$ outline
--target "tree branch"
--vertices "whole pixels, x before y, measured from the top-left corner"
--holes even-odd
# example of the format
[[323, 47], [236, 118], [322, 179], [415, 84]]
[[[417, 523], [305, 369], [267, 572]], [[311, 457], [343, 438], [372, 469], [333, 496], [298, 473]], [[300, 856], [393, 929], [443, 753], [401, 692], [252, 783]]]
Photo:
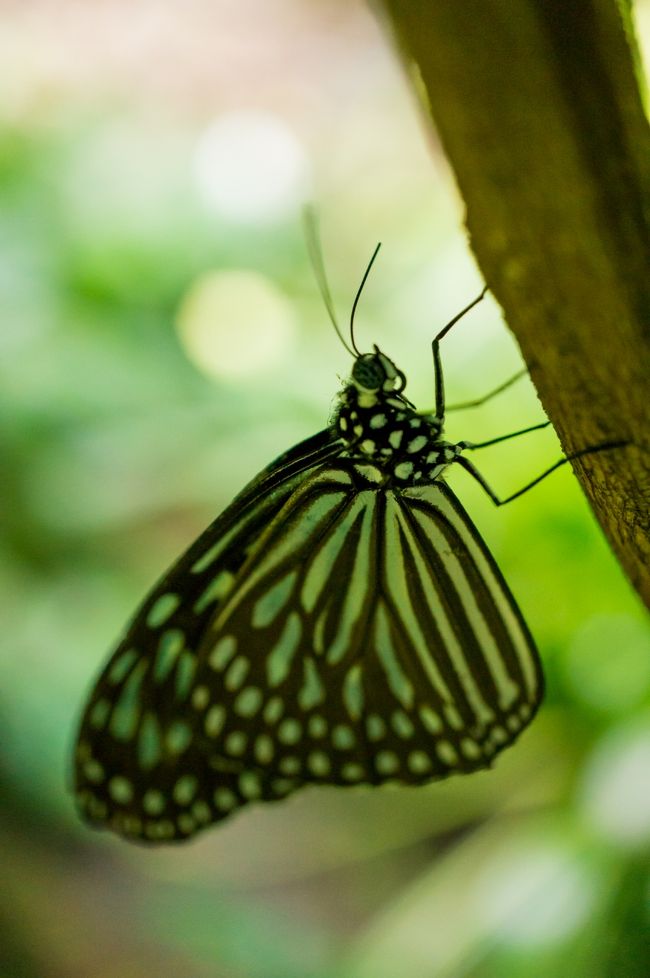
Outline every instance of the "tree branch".
[[610, 0], [411, 0], [385, 0], [386, 10], [416, 90], [433, 117], [467, 207], [467, 225], [478, 262], [519, 343], [544, 406], [568, 453], [610, 440], [627, 440], [630, 446], [581, 458], [573, 466], [598, 518], [632, 583], [650, 606], [650, 455], [648, 448], [650, 385], [650, 132], [643, 111], [636, 74], [636, 51], [627, 9]]

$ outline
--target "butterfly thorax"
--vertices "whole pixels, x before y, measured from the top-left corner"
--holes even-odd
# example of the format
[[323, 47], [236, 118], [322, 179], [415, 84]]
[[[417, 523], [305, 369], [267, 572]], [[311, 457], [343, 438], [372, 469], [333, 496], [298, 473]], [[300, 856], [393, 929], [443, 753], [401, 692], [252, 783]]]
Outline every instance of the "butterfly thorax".
[[360, 390], [353, 384], [348, 384], [341, 392], [333, 424], [337, 434], [345, 444], [342, 456], [352, 459], [359, 467], [359, 472], [368, 482], [401, 487], [432, 483], [459, 454], [457, 447], [441, 439], [441, 424], [435, 417], [418, 414], [411, 404], [397, 392], [376, 391], [371, 394]]

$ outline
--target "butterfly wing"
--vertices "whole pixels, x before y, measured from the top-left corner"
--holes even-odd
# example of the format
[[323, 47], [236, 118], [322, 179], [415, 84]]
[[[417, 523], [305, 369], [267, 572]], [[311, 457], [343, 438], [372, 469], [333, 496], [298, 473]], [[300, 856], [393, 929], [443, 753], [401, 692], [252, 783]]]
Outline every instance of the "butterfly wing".
[[[78, 755], [78, 783], [82, 808], [88, 817], [143, 841], [183, 840], [250, 801], [279, 799], [305, 784], [420, 783], [483, 767], [518, 735], [532, 717], [542, 697], [541, 671], [534, 644], [503, 578], [464, 510], [443, 482], [400, 491], [367, 486], [347, 460], [326, 461], [339, 450], [334, 441], [317, 442], [307, 467], [298, 452], [264, 474], [202, 537], [147, 600], [96, 687], [82, 724]], [[183, 602], [166, 616], [165, 603], [183, 587]], [[191, 574], [201, 575], [200, 586], [188, 583]]]
[[210, 799], [211, 820], [222, 818], [250, 800], [279, 798], [307, 783], [348, 785], [392, 781], [415, 784], [490, 765], [493, 756], [513, 741], [532, 717], [542, 696], [542, 677], [535, 646], [512, 597], [489, 552], [450, 489], [441, 482], [403, 492], [361, 487], [353, 466], [339, 460], [311, 474], [258, 541], [242, 570], [239, 582], [215, 614], [202, 642], [196, 679], [203, 718], [195, 734], [209, 770], [204, 795]]
[[[75, 758], [75, 792], [80, 811], [89, 821], [108, 826], [123, 834], [137, 838], [144, 834], [144, 824], [148, 821], [151, 841], [172, 839], [191, 826], [186, 799], [193, 800], [193, 823], [212, 820], [211, 810], [195, 794], [194, 786], [211, 776], [195, 736], [201, 713], [196, 711], [197, 693], [195, 678], [198, 650], [211, 620], [233, 585], [250, 549], [304, 479], [341, 448], [331, 430], [325, 430], [284, 454], [250, 483], [177, 562], [145, 599], [92, 691], [80, 725]], [[171, 803], [176, 819], [168, 817]]]
[[[490, 764], [493, 756], [513, 742], [533, 716], [543, 697], [543, 676], [536, 647], [512, 595], [486, 545], [452, 491], [441, 479], [430, 485], [387, 495], [384, 523], [383, 609], [377, 619], [375, 646], [394, 704], [386, 698], [375, 706], [375, 713], [390, 718], [392, 751], [401, 743], [416, 753], [400, 755], [400, 775], [405, 780], [418, 780], [414, 774], [437, 778], [459, 771], [467, 773]], [[429, 766], [422, 754], [428, 753]]]

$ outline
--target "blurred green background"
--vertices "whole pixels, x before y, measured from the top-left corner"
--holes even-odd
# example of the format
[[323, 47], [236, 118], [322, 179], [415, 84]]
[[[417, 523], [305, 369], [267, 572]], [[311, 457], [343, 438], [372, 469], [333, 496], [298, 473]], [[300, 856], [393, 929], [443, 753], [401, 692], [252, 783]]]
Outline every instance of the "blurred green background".
[[[568, 469], [499, 512], [462, 471], [449, 477], [504, 570], [540, 645], [548, 680], [548, 698], [535, 724], [491, 772], [415, 790], [309, 790], [270, 808], [254, 807], [183, 848], [142, 850], [78, 823], [68, 788], [71, 747], [83, 699], [126, 619], [154, 579], [265, 463], [324, 425], [349, 360], [327, 320], [306, 254], [300, 223], [301, 202], [313, 198], [320, 210], [326, 264], [342, 321], [376, 240], [385, 244], [358, 312], [357, 337], [362, 348], [378, 342], [408, 374], [410, 396], [422, 409], [433, 403], [429, 340], [482, 286], [462, 232], [462, 207], [438, 145], [430, 145], [389, 45], [362, 3], [288, 0], [143, 0], [139, 3], [26, 0], [0, 3], [0, 250], [0, 467], [4, 516], [0, 571], [2, 597], [0, 959], [1, 978], [168, 978], [549, 978], [645, 978], [650, 972], [650, 633], [644, 613], [615, 563]], [[521, 366], [515, 346], [490, 298], [461, 323], [443, 345], [450, 402], [482, 394]], [[515, 491], [559, 456], [553, 434], [541, 433], [481, 453], [481, 468], [499, 493]], [[527, 380], [481, 409], [453, 415], [450, 436], [479, 440], [538, 421], [543, 413]], [[637, 8], [640, 41], [650, 47], [650, 6]]]

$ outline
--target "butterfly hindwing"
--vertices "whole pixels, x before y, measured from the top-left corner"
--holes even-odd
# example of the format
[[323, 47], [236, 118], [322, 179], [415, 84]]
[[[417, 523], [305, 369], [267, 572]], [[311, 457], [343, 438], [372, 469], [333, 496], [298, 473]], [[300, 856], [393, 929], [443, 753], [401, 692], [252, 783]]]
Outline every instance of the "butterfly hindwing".
[[[76, 792], [80, 809], [92, 821], [109, 824], [124, 835], [164, 839], [191, 834], [197, 821], [212, 821], [214, 801], [199, 797], [199, 788], [214, 777], [199, 746], [201, 714], [195, 709], [197, 652], [217, 609], [231, 590], [249, 550], [309, 471], [338, 449], [329, 432], [322, 432], [285, 454], [255, 479], [185, 553], [146, 598], [93, 689], [81, 723], [76, 754]], [[188, 814], [187, 797], [195, 810], [194, 824]], [[169, 818], [170, 805], [176, 820]]]

